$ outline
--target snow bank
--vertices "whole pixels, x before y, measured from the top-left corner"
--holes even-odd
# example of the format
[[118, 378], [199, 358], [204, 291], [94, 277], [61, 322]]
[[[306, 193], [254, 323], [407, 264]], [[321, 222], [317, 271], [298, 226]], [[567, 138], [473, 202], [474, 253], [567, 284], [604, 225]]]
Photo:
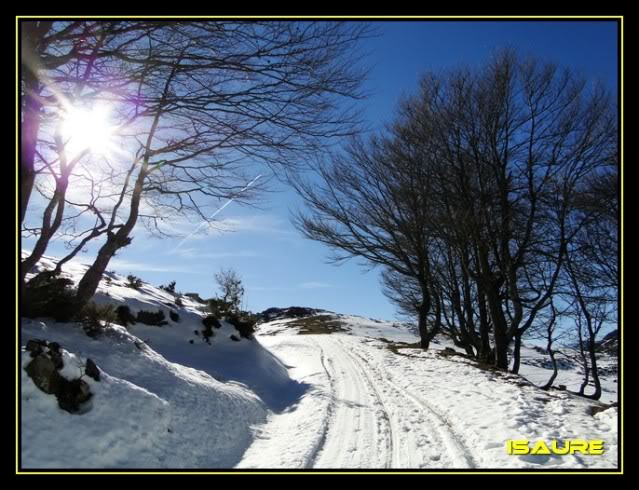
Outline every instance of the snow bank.
[[[22, 463], [25, 468], [191, 468], [233, 467], [252, 440], [252, 427], [265, 421], [266, 409], [258, 397], [241, 384], [220, 382], [204, 372], [168, 361], [148, 345], [138, 349], [134, 344], [140, 340], [120, 327], [98, 340], [93, 340], [82, 334], [75, 324], [56, 324], [49, 326], [41, 322], [25, 320], [22, 327], [22, 339], [37, 338], [59, 342], [66, 351], [65, 369], [74, 370], [76, 356], [84, 361], [90, 356], [104, 373], [100, 382], [86, 379], [94, 394], [88, 411], [81, 415], [72, 415], [58, 408], [55, 397], [41, 392], [22, 369], [22, 422], [21, 427]], [[23, 353], [23, 366], [29, 362], [29, 356]]]
[[[158, 327], [137, 323], [126, 328], [116, 325], [97, 340], [87, 337], [77, 324], [22, 319], [21, 346], [30, 338], [59, 342], [65, 351], [64, 375], [71, 378], [79, 374], [78, 362], [90, 357], [104, 373], [100, 383], [85, 377], [94, 395], [82, 415], [72, 415], [58, 408], [55, 397], [41, 392], [22, 369], [22, 388], [21, 451], [23, 468], [228, 468], [236, 464], [252, 441], [257, 427], [263, 424], [271, 411], [280, 411], [299, 400], [307, 386], [291, 379], [285, 366], [255, 339], [243, 339], [231, 324], [224, 321], [207, 343], [202, 335], [202, 305], [186, 296], [181, 298], [183, 304], [177, 307], [174, 295], [145, 283], [138, 290], [128, 287], [126, 278], [108, 272], [109, 281], [103, 280], [94, 298], [97, 303], [126, 304], [134, 314], [139, 310], [164, 311], [169, 325]], [[87, 266], [71, 262], [65, 265], [63, 275], [77, 283]], [[34, 271], [53, 268], [56, 260], [45, 257]], [[30, 360], [30, 356], [22, 350], [23, 368]], [[179, 313], [178, 321], [170, 320], [169, 311]]]

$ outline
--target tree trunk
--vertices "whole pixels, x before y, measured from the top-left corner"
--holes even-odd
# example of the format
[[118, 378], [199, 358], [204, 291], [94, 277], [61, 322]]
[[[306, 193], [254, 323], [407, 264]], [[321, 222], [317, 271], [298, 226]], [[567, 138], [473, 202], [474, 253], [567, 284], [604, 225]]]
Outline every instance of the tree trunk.
[[79, 307], [86, 305], [92, 298], [112, 257], [114, 256], [118, 249], [122, 248], [126, 244], [119, 244], [118, 233], [114, 234], [110, 234], [105, 244], [100, 249], [93, 263], [85, 273], [78, 285], [76, 296]]
[[595, 400], [599, 400], [602, 394], [601, 385], [598, 373], [598, 369], [596, 357], [596, 347], [595, 343], [594, 338], [591, 337], [588, 342], [588, 346], [590, 361], [590, 371], [594, 385], [595, 385], [595, 390], [593, 394], [587, 397], [591, 398]]
[[37, 142], [40, 125], [40, 113], [42, 109], [42, 104], [39, 97], [41, 86], [38, 76], [37, 69], [39, 56], [37, 51], [39, 42], [51, 28], [52, 22], [39, 22], [32, 21], [21, 24], [21, 63], [20, 67], [23, 95], [22, 113], [20, 133], [20, 223], [23, 223], [35, 180], [35, 172], [34, 165]]
[[426, 292], [423, 296], [421, 305], [419, 305], [418, 310], [418, 327], [420, 338], [420, 347], [426, 351], [429, 347], [431, 337], [428, 332], [427, 321], [427, 316], [430, 310], [430, 297]]
[[519, 330], [517, 330], [514, 337], [515, 342], [514, 345], [513, 358], [513, 362], [512, 373], [518, 374], [520, 368], [521, 350], [521, 334]]
[[418, 329], [420, 337], [420, 347], [426, 351], [429, 347], [430, 339], [428, 335], [427, 326], [427, 311], [422, 306], [418, 312]]
[[499, 287], [494, 281], [490, 281], [485, 288], [485, 293], [488, 305], [490, 316], [494, 330], [495, 347], [494, 351], [495, 355], [495, 365], [498, 369], [507, 370], [509, 365], [508, 358], [508, 346], [509, 342], [508, 333], [508, 329], [506, 319], [502, 310]]
[[494, 335], [495, 339], [495, 361], [494, 365], [499, 369], [506, 370], [508, 369], [508, 341], [507, 336], [505, 332], [501, 332], [496, 330]]
[[553, 369], [551, 376], [546, 384], [541, 388], [544, 390], [549, 390], [552, 386], [558, 374], [557, 364], [554, 351], [549, 344], [548, 349], [547, 348], [552, 363]]
[[23, 223], [35, 180], [35, 172], [34, 165], [37, 141], [40, 124], [40, 113], [42, 106], [38, 98], [39, 87], [39, 83], [35, 75], [27, 68], [23, 67], [25, 82], [25, 100], [23, 108], [23, 114], [20, 133], [21, 141], [20, 166], [20, 223]]
[[[65, 196], [68, 183], [67, 177], [63, 176], [58, 181], [55, 193], [44, 212], [43, 221], [43, 227], [39, 237], [30, 255], [23, 260], [21, 264], [20, 277], [21, 282], [24, 284], [26, 279], [26, 274], [34, 267], [44, 254], [52, 237], [56, 233], [59, 228], [63, 218], [65, 206]], [[55, 209], [55, 215], [52, 222], [51, 219]]]

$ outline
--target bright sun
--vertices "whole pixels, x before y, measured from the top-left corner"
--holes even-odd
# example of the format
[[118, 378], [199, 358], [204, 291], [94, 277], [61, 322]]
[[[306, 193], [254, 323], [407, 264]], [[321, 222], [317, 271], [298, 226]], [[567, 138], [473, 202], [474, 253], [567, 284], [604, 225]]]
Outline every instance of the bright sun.
[[107, 155], [112, 147], [112, 140], [114, 131], [114, 127], [110, 124], [109, 118], [110, 112], [108, 107], [104, 106], [96, 106], [91, 109], [79, 108], [70, 108], [67, 112], [64, 118], [62, 128], [62, 133], [65, 139], [68, 140], [68, 148], [71, 153], [76, 154], [88, 149], [92, 154], [99, 155]]

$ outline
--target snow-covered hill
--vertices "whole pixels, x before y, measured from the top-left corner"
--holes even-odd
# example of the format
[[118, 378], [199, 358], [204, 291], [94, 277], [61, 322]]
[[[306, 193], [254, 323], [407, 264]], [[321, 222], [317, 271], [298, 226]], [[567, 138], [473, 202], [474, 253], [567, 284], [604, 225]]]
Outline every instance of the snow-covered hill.
[[[78, 364], [91, 357], [102, 371], [101, 381], [87, 380], [94, 395], [80, 415], [59, 409], [55, 398], [40, 391], [22, 369], [21, 419], [22, 463], [25, 468], [415, 468], [613, 468], [617, 466], [617, 410], [560, 390], [541, 391], [523, 377], [479, 368], [473, 361], [451, 352], [453, 345], [441, 337], [427, 353], [414, 347], [418, 335], [405, 325], [322, 311], [272, 310], [259, 325], [254, 339], [231, 340], [237, 332], [225, 321], [208, 344], [194, 331], [202, 329], [202, 304], [185, 296], [178, 307], [172, 294], [147, 284], [133, 290], [117, 273], [102, 283], [95, 299], [98, 303], [128, 304], [133, 311], [144, 309], [178, 313], [180, 319], [162, 327], [142, 325], [116, 326], [98, 340], [87, 337], [75, 323], [62, 324], [43, 319], [22, 321], [21, 344], [32, 338], [58, 342], [62, 347], [65, 366], [61, 374], [70, 378], [80, 374]], [[600, 456], [510, 456], [504, 451], [507, 439], [576, 439], [604, 439], [606, 452]], [[529, 346], [524, 353], [533, 360], [521, 370], [530, 380], [529, 369], [547, 377], [541, 353]], [[64, 272], [76, 282], [85, 266], [69, 263]], [[607, 397], [615, 394], [612, 380], [607, 380]], [[53, 267], [53, 259], [45, 259], [39, 267]], [[31, 360], [23, 351], [23, 367]]]

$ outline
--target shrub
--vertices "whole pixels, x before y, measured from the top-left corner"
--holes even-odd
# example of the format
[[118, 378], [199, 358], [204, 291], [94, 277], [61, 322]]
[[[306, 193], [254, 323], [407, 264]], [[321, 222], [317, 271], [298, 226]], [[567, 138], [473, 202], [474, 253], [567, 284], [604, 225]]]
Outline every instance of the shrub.
[[136, 324], [136, 318], [127, 305], [119, 305], [115, 310], [117, 321], [118, 324], [126, 327], [130, 324]]
[[160, 310], [156, 312], [149, 311], [145, 310], [140, 310], [137, 315], [137, 321], [144, 324], [154, 326], [161, 326], [169, 324], [167, 323], [164, 311]]
[[128, 282], [127, 286], [137, 290], [141, 287], [143, 283], [142, 279], [130, 273], [127, 277]]
[[180, 318], [179, 314], [176, 312], [171, 310], [169, 313], [169, 315], [170, 319], [174, 322], [179, 322]]
[[209, 315], [201, 320], [205, 327], [202, 331], [202, 335], [207, 343], [210, 343], [210, 339], [214, 334], [213, 327], [220, 328], [221, 324], [217, 318], [213, 315]]
[[172, 281], [167, 285], [163, 285], [159, 286], [160, 288], [161, 289], [175, 295], [176, 281]]
[[227, 315], [232, 311], [233, 305], [229, 302], [216, 298], [212, 298], [207, 300], [207, 307], [209, 312], [214, 316], [219, 318], [223, 317]]
[[202, 322], [206, 328], [213, 328], [211, 327], [220, 328], [221, 324], [217, 318], [213, 315], [209, 315], [202, 319]]
[[44, 317], [51, 317], [58, 321], [67, 321], [72, 318], [76, 310], [75, 292], [72, 288], [74, 282], [69, 279], [55, 276], [51, 273], [44, 272], [38, 275], [26, 284], [22, 301], [23, 310], [22, 314], [27, 317], [31, 318]]
[[175, 301], [175, 306], [180, 307], [184, 306], [183, 305], [182, 299], [179, 297], [177, 297]]
[[75, 315], [75, 319], [82, 327], [85, 332], [89, 337], [96, 338], [117, 321], [117, 315], [113, 305], [99, 305], [94, 302], [91, 302], [86, 305]]
[[240, 312], [231, 314], [225, 320], [232, 324], [239, 333], [241, 337], [249, 339], [251, 338], [255, 331], [255, 326], [259, 317], [248, 312]]
[[230, 306], [227, 311], [234, 312], [238, 312], [245, 292], [241, 279], [237, 272], [230, 268], [228, 269], [221, 269], [218, 273], [213, 276], [222, 294], [222, 301]]

